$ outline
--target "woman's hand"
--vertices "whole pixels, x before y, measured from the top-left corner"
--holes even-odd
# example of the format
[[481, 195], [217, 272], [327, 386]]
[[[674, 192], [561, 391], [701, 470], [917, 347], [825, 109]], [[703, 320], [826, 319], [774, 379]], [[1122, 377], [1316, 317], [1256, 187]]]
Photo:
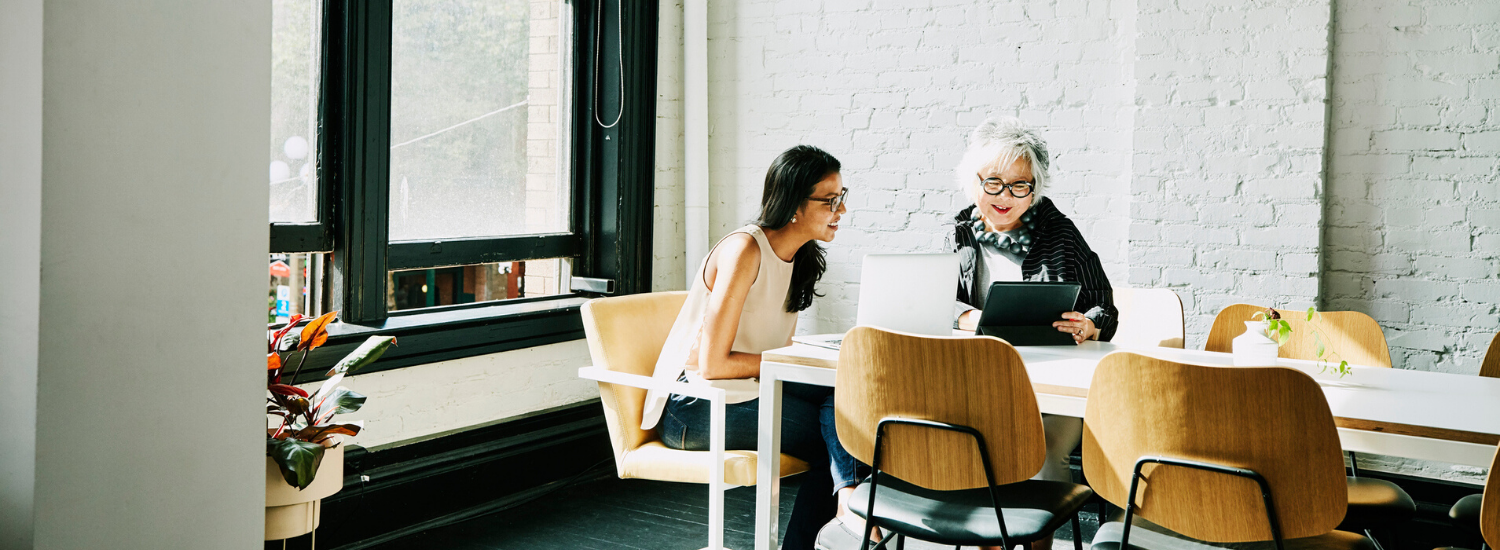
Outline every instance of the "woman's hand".
[[976, 309], [965, 311], [958, 319], [958, 329], [972, 332], [976, 330], [978, 321], [982, 312], [983, 311]]
[[1076, 344], [1080, 344], [1084, 341], [1098, 336], [1098, 331], [1093, 322], [1082, 314], [1077, 312], [1067, 312], [1062, 314], [1063, 320], [1052, 323], [1059, 331], [1070, 333], [1073, 337]]

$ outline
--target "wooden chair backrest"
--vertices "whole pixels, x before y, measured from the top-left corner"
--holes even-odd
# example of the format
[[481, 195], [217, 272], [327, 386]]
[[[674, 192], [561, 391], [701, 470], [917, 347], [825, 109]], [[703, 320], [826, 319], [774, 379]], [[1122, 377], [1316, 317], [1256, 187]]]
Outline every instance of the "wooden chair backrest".
[[[1327, 349], [1334, 351], [1351, 364], [1372, 367], [1391, 367], [1392, 363], [1388, 346], [1381, 328], [1374, 319], [1363, 313], [1351, 311], [1320, 311], [1317, 322], [1324, 335], [1323, 341]], [[1236, 303], [1221, 310], [1212, 323], [1205, 351], [1232, 352], [1232, 340], [1245, 332], [1245, 323], [1257, 311], [1265, 311], [1265, 307]], [[1293, 330], [1289, 340], [1279, 348], [1278, 357], [1305, 360], [1317, 360], [1317, 342], [1307, 320], [1305, 311], [1277, 310], [1282, 319], [1288, 320]]]
[[[654, 373], [656, 361], [687, 296], [687, 291], [642, 294], [596, 299], [585, 303], [581, 309], [585, 333], [594, 366], [608, 370], [651, 377]], [[657, 438], [655, 432], [640, 429], [646, 393], [644, 389], [599, 382], [600, 393], [617, 465], [621, 464], [625, 453]]]
[[[1125, 508], [1135, 463], [1143, 456], [1170, 457], [1254, 470], [1268, 481], [1284, 539], [1321, 535], [1334, 529], [1346, 515], [1347, 491], [1342, 456], [1333, 417], [1321, 389], [1311, 377], [1297, 370], [1279, 367], [1239, 368], [1186, 364], [1118, 350], [1101, 359], [1090, 385], [1083, 437], [1083, 470], [1097, 494], [1116, 505]], [[1245, 542], [1273, 539], [1259, 487], [1250, 479], [1178, 466], [1146, 465], [1136, 496], [1139, 516], [1183, 534], [1211, 542]]]
[[1495, 378], [1500, 378], [1500, 333], [1497, 333], [1492, 339], [1483, 360], [1480, 372], [1480, 376]]
[[1491, 548], [1500, 548], [1500, 449], [1492, 461], [1492, 465], [1487, 476], [1483, 494], [1479, 518], [1482, 537], [1486, 544]]
[[[841, 348], [836, 378], [836, 424], [840, 442], [851, 455], [867, 464], [873, 464], [877, 424], [887, 416], [929, 420], [972, 427], [982, 434], [991, 459], [991, 472], [997, 485], [1027, 480], [1041, 469], [1045, 454], [1045, 440], [1036, 398], [1020, 355], [1007, 343], [995, 337], [928, 337], [859, 326], [846, 333]], [[953, 490], [984, 487], [987, 483], [975, 439], [962, 433], [898, 425], [886, 428], [880, 470], [905, 481], [934, 490]]]
[[1113, 292], [1113, 301], [1119, 312], [1119, 323], [1111, 342], [1119, 344], [1176, 348], [1184, 348], [1185, 336], [1185, 326], [1182, 302], [1179, 296], [1171, 289], [1142, 289], [1116, 288]]

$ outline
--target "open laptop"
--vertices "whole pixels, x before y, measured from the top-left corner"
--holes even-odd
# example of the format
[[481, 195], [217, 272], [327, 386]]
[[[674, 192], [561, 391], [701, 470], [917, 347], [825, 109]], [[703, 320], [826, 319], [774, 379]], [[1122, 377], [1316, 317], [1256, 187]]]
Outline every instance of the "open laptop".
[[1005, 340], [1014, 346], [1075, 345], [1072, 336], [1053, 327], [1052, 323], [1062, 319], [1062, 314], [1073, 310], [1082, 286], [1075, 282], [993, 282], [989, 288], [976, 332], [981, 335], [995, 336]]
[[[958, 254], [872, 254], [864, 256], [856, 324], [916, 334], [947, 336], [952, 334], [953, 310], [959, 272]], [[843, 334], [831, 334], [792, 338], [796, 342], [834, 349], [838, 349], [842, 342]]]

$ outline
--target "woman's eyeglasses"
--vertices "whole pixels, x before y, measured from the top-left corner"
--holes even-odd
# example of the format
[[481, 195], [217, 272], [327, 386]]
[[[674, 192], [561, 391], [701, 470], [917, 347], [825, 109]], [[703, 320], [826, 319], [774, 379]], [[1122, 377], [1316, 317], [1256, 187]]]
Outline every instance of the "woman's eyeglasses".
[[1015, 198], [1024, 198], [1028, 196], [1032, 193], [1034, 187], [1033, 183], [1025, 181], [1018, 181], [1010, 183], [1004, 183], [1002, 179], [998, 178], [984, 178], [976, 174], [980, 180], [984, 191], [987, 195], [997, 196], [1009, 189], [1010, 194]]
[[839, 195], [829, 198], [809, 198], [806, 200], [829, 203], [830, 212], [837, 212], [841, 205], [845, 204], [848, 192], [848, 188], [844, 187]]

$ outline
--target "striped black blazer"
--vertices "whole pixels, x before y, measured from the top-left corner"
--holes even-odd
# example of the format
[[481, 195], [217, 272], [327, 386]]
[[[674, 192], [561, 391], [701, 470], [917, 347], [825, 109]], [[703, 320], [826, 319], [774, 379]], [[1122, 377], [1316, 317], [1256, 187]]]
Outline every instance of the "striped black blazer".
[[[1097, 254], [1092, 251], [1075, 225], [1046, 197], [1039, 197], [1033, 204], [1031, 211], [1036, 226], [1032, 233], [1034, 241], [1032, 248], [1022, 263], [1022, 275], [1025, 280], [1037, 280], [1079, 282], [1082, 288], [1074, 310], [1084, 312], [1100, 331], [1099, 341], [1109, 341], [1115, 333], [1119, 315], [1112, 298], [1112, 289]], [[978, 262], [983, 260], [977, 249], [976, 237], [967, 224], [975, 206], [971, 205], [957, 214], [954, 220], [953, 251], [960, 253], [960, 277], [956, 300], [982, 310], [975, 293]]]

